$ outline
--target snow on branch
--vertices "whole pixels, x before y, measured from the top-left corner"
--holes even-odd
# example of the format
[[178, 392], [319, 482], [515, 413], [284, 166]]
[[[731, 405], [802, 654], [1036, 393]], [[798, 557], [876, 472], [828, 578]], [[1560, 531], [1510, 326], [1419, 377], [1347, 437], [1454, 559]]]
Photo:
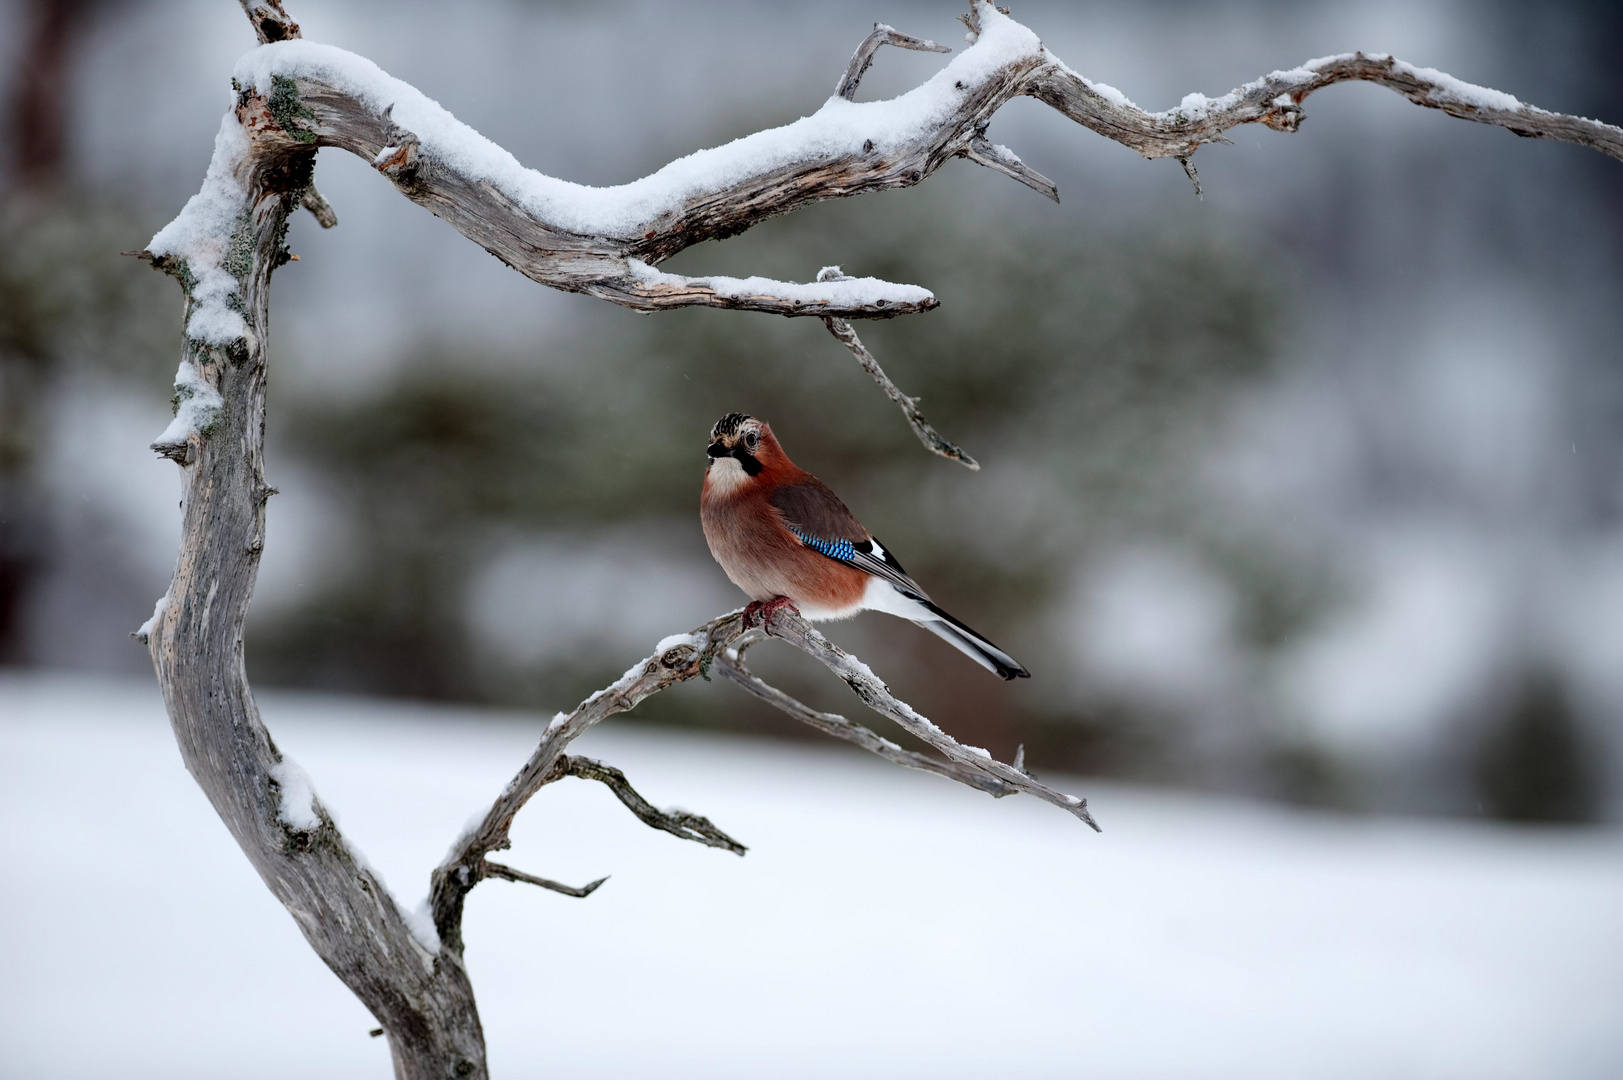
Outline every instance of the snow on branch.
[[1415, 66], [1385, 54], [1354, 52], [1311, 60], [1298, 67], [1270, 73], [1215, 99], [1191, 92], [1175, 108], [1153, 113], [1144, 111], [1111, 86], [1086, 79], [1057, 60], [1032, 81], [1026, 91], [1089, 129], [1134, 149], [1146, 158], [1173, 158], [1185, 161], [1203, 145], [1227, 141], [1223, 133], [1241, 124], [1260, 123], [1280, 132], [1295, 132], [1306, 115], [1301, 105], [1308, 95], [1323, 87], [1346, 81], [1369, 81], [1396, 91], [1415, 104], [1439, 110], [1457, 118], [1503, 127], [1520, 136], [1577, 143], [1623, 161], [1623, 129], [1599, 121], [1543, 110], [1500, 91], [1467, 83], [1434, 69]]
[[[891, 100], [857, 103], [851, 97], [879, 45], [942, 49], [879, 24], [858, 49], [832, 98], [802, 120], [691, 154], [637, 181], [607, 188], [576, 184], [532, 171], [411, 86], [353, 53], [303, 40], [278, 0], [240, 0], [263, 44], [240, 59], [235, 70], [236, 102], [221, 124], [203, 188], [141, 254], [182, 281], [189, 301], [187, 337], [198, 346], [240, 357], [251, 345], [240, 281], [257, 231], [243, 214], [249, 178], [281, 178], [325, 226], [337, 223], [332, 210], [310, 184], [310, 157], [321, 146], [339, 147], [358, 154], [405, 193], [534, 281], [645, 311], [700, 305], [840, 320], [920, 312], [938, 304], [927, 288], [840, 275], [794, 284], [765, 278], [689, 277], [660, 271], [657, 264], [697, 242], [738, 234], [764, 219], [820, 200], [915, 185], [950, 159], [963, 156], [1057, 199], [1055, 185], [984, 134], [997, 110], [1014, 96], [1035, 96], [1080, 124], [1152, 158], [1175, 157], [1199, 186], [1190, 157], [1245, 122], [1295, 132], [1305, 115], [1301, 102], [1316, 89], [1349, 79], [1377, 82], [1422, 105], [1528, 136], [1575, 142], [1623, 159], [1623, 129], [1536, 108], [1505, 94], [1382, 55], [1354, 53], [1323, 58], [1260, 78], [1216, 99], [1193, 92], [1174, 109], [1147, 113], [1114, 88], [1082, 77], [1049, 52], [1033, 32], [982, 0], [974, 0], [966, 17], [971, 44], [920, 86]], [[212, 420], [208, 382], [182, 364], [176, 393], [188, 406], [154, 447], [181, 463]], [[931, 450], [969, 463], [970, 459], [932, 430], [906, 396], [875, 374]], [[877, 369], [854, 336], [829, 326], [872, 372]], [[291, 258], [277, 237], [277, 259]]]
[[[955, 156], [985, 165], [1057, 199], [1054, 185], [984, 134], [997, 109], [1017, 96], [1034, 96], [1086, 127], [1152, 158], [1187, 160], [1204, 144], [1226, 141], [1225, 131], [1248, 122], [1294, 132], [1304, 117], [1302, 101], [1318, 88], [1349, 80], [1375, 81], [1421, 105], [1527, 136], [1577, 142], [1623, 160], [1623, 129], [1536, 108], [1511, 96], [1379, 54], [1347, 53], [1277, 71], [1215, 99], [1193, 92], [1174, 108], [1148, 113], [1111, 86], [1090, 81], [1052, 55], [1033, 32], [982, 0], [975, 0], [966, 18], [971, 44], [922, 85], [891, 100], [857, 103], [850, 98], [879, 44], [937, 50], [944, 48], [879, 25], [858, 50], [833, 96], [807, 118], [680, 158], [647, 177], [617, 186], [592, 188], [532, 171], [414, 88], [353, 53], [299, 39], [298, 28], [273, 0], [241, 0], [265, 45], [241, 58], [234, 73], [239, 95], [234, 118], [251, 136], [246, 146], [226, 139], [217, 148], [215, 169], [244, 170], [244, 157], [285, 153], [289, 140], [303, 148], [336, 146], [362, 156], [401, 190], [537, 282], [643, 310], [699, 305], [796, 315], [885, 317], [932, 308], [937, 301], [926, 289], [871, 279], [793, 284], [761, 278], [685, 277], [656, 270], [658, 263], [700, 241], [734, 235], [765, 219], [819, 200], [915, 185]], [[218, 247], [228, 240], [231, 221], [210, 221]]]

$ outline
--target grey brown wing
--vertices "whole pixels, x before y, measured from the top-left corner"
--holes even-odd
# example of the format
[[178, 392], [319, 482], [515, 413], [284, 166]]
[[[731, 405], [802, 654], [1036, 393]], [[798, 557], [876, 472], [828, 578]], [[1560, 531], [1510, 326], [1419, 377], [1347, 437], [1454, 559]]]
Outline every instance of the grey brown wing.
[[928, 600], [928, 596], [906, 573], [899, 562], [866, 530], [831, 489], [814, 477], [803, 482], [783, 487], [773, 494], [770, 501], [783, 517], [786, 526], [807, 546], [828, 557], [887, 581], [915, 599]]

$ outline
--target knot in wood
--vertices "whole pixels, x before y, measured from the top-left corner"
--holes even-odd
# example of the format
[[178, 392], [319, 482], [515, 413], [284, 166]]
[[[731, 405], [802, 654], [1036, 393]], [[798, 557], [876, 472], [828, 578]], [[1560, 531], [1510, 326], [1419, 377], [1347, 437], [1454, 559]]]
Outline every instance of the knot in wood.
[[699, 658], [699, 650], [689, 644], [680, 644], [669, 649], [661, 655], [660, 662], [666, 668], [672, 670], [680, 670], [692, 665]]

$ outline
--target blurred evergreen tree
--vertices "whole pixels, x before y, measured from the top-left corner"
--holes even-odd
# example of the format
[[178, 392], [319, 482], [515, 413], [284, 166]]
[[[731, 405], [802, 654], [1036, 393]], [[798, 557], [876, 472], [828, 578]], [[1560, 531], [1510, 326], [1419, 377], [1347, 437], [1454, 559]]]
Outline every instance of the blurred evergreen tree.
[[[271, 453], [300, 457], [334, 483], [354, 531], [356, 555], [310, 605], [252, 625], [249, 655], [256, 679], [289, 684], [557, 707], [618, 672], [626, 658], [609, 656], [543, 673], [494, 672], [467, 633], [469, 587], [495, 536], [628, 526], [668, 536], [699, 572], [719, 574], [704, 556], [695, 516], [705, 434], [717, 415], [739, 409], [770, 420], [798, 462], [827, 480], [939, 598], [1033, 665], [1049, 686], [1015, 698], [927, 643], [886, 648], [885, 672], [966, 738], [1044, 744], [1051, 760], [1128, 772], [1154, 751], [1122, 708], [1078, 718], [1060, 687], [1069, 658], [1047, 635], [1054, 599], [1090, 543], [1137, 530], [1201, 531], [1196, 499], [1179, 484], [1229, 399], [1273, 364], [1270, 281], [1247, 251], [1213, 236], [1028, 234], [947, 214], [926, 190], [813, 208], [677, 259], [681, 272], [754, 272], [804, 279], [839, 252], [848, 272], [930, 284], [945, 304], [930, 315], [857, 326], [887, 369], [939, 427], [986, 464], [979, 475], [925, 453], [895, 409], [819, 322], [696, 310], [643, 318], [610, 311], [572, 337], [543, 343], [534, 357], [472, 357], [451, 344], [427, 348], [372, 397], [276, 401]], [[858, 625], [858, 637], [887, 629]]]
[[1560, 679], [1548, 671], [1535, 671], [1525, 678], [1506, 715], [1484, 741], [1476, 756], [1474, 777], [1485, 811], [1492, 816], [1513, 821], [1552, 823], [1587, 823], [1600, 819], [1601, 793], [1597, 759]]

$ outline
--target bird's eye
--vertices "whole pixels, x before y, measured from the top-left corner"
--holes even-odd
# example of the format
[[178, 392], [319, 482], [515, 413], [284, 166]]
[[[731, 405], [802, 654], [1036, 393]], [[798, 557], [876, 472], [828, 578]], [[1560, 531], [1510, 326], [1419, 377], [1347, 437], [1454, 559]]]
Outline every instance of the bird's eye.
[[756, 432], [750, 431], [745, 436], [744, 440], [746, 448], [752, 451], [756, 448], [759, 442], [759, 437]]

